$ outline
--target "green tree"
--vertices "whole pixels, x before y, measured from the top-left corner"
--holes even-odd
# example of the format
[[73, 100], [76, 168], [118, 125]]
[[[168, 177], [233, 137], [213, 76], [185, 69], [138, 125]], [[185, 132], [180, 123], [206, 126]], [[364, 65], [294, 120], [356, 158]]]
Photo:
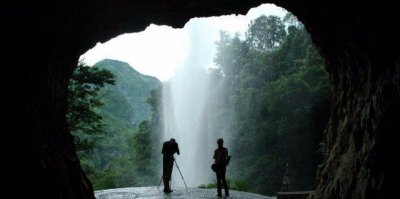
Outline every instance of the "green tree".
[[238, 80], [238, 74], [241, 70], [241, 69], [246, 63], [246, 57], [248, 49], [247, 44], [240, 40], [239, 34], [235, 34], [233, 38], [227, 33], [221, 30], [220, 35], [220, 41], [216, 42], [217, 48], [217, 52], [214, 61], [220, 68], [226, 80], [227, 86], [230, 87], [236, 84]]
[[264, 15], [252, 21], [251, 21], [247, 32], [246, 33], [247, 42], [248, 42], [251, 48], [260, 51], [272, 51], [276, 49], [283, 41], [283, 40], [286, 35], [285, 29], [285, 25], [279, 17], [271, 15], [272, 16], [266, 16]]
[[90, 151], [93, 149], [94, 137], [93, 135], [103, 132], [102, 128], [103, 126], [101, 121], [102, 117], [94, 110], [104, 104], [101, 101], [101, 97], [99, 94], [102, 88], [107, 84], [114, 84], [114, 75], [109, 71], [87, 66], [81, 61], [73, 73], [68, 86], [68, 104], [67, 121], [70, 130], [74, 136], [75, 142], [77, 145], [77, 149], [78, 153], [82, 151]]

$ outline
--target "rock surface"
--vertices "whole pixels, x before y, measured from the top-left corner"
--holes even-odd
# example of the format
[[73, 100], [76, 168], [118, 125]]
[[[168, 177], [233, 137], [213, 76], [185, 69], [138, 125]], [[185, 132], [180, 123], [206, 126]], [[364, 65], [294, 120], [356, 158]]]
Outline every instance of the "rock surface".
[[264, 3], [275, 3], [292, 12], [305, 26], [325, 60], [332, 81], [333, 103], [331, 118], [326, 129], [324, 144], [324, 159], [318, 173], [316, 190], [313, 198], [333, 199], [342, 198], [369, 198], [373, 199], [388, 198], [398, 185], [393, 183], [398, 170], [395, 158], [385, 159], [386, 154], [392, 155], [398, 145], [396, 137], [400, 130], [400, 123], [397, 118], [400, 111], [400, 30], [396, 25], [400, 16], [395, 1], [336, 0], [332, 1], [308, 0], [299, 1], [291, 0], [194, 0], [190, 1], [178, 0], [167, 1], [155, 0], [70, 0], [34, 1], [22, 0], [13, 2], [13, 6], [6, 6], [2, 14], [5, 24], [2, 48], [12, 55], [6, 57], [2, 77], [4, 88], [3, 105], [11, 110], [2, 114], [13, 121], [2, 122], [9, 125], [3, 129], [12, 129], [12, 133], [3, 133], [14, 136], [12, 139], [2, 138], [14, 144], [15, 148], [24, 148], [23, 153], [10, 155], [10, 157], [21, 162], [17, 164], [5, 157], [11, 166], [28, 165], [29, 169], [19, 169], [9, 173], [22, 175], [19, 177], [12, 175], [15, 181], [31, 176], [31, 181], [23, 184], [34, 185], [29, 193], [29, 198], [54, 199], [94, 199], [92, 184], [84, 173], [75, 152], [75, 147], [66, 122], [67, 102], [67, 85], [74, 68], [77, 64], [79, 56], [100, 42], [106, 41], [120, 34], [144, 30], [150, 24], [169, 25], [177, 28], [183, 27], [190, 18], [222, 15], [227, 14], [244, 14], [251, 8]]
[[[136, 187], [132, 188], [124, 188], [103, 190], [94, 192], [97, 199], [160, 199], [164, 198], [179, 199], [192, 199], [219, 198], [215, 196], [217, 192], [216, 189], [208, 189], [190, 188], [187, 190], [184, 188], [175, 188], [173, 192], [169, 194], [164, 194], [162, 191], [162, 187]], [[222, 198], [237, 199], [274, 199], [277, 197], [269, 197], [257, 194], [235, 191], [232, 190], [229, 197], [224, 197]]]

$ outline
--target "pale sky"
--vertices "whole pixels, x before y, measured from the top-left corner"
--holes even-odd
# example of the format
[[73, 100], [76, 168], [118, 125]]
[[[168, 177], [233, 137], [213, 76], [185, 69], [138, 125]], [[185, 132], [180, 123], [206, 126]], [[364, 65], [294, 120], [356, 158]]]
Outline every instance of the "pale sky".
[[166, 81], [173, 76], [177, 68], [181, 67], [191, 59], [196, 58], [206, 67], [211, 67], [215, 66], [213, 60], [216, 50], [215, 42], [219, 40], [219, 31], [222, 30], [229, 32], [232, 36], [237, 31], [243, 36], [250, 21], [262, 15], [274, 15], [282, 17], [286, 14], [285, 10], [272, 4], [264, 4], [258, 7], [250, 9], [246, 16], [240, 15], [230, 15], [217, 17], [199, 18], [193, 18], [181, 29], [177, 29], [167, 26], [160, 26], [152, 24], [143, 31], [136, 33], [123, 34], [104, 43], [99, 43], [93, 48], [81, 56], [85, 63], [91, 66], [103, 59], [113, 59], [125, 62], [129, 64], [136, 70], [143, 74], [156, 77], [162, 81]]

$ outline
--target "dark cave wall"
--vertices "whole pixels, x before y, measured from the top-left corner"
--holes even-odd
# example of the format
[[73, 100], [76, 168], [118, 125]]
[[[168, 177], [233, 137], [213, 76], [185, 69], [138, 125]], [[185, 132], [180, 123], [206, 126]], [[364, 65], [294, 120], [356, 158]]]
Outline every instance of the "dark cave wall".
[[384, 189], [387, 172], [384, 157], [391, 150], [385, 149], [385, 144], [389, 144], [395, 132], [399, 132], [400, 127], [396, 115], [400, 112], [399, 67], [392, 53], [393, 43], [383, 43], [375, 41], [371, 43], [357, 43], [359, 39], [351, 38], [339, 44], [336, 40], [337, 52], [334, 47], [327, 49], [326, 63], [331, 76], [333, 88], [333, 105], [330, 119], [326, 131], [326, 136], [324, 142], [324, 161], [318, 172], [318, 185], [314, 198], [385, 198], [389, 195]]
[[[318, 186], [312, 198], [385, 198], [391, 190], [387, 182], [388, 168], [383, 155], [388, 152], [387, 143], [393, 140], [393, 134], [400, 131], [399, 123], [395, 116], [399, 113], [400, 90], [399, 86], [400, 60], [398, 33], [393, 27], [398, 17], [394, 11], [395, 6], [389, 4], [375, 5], [354, 1], [301, 1], [286, 0], [282, 1], [268, 1], [284, 7], [295, 14], [303, 22], [326, 61], [333, 86], [333, 105], [324, 143], [325, 159], [318, 172]], [[41, 198], [94, 198], [91, 185], [81, 169], [75, 152], [71, 136], [68, 131], [65, 118], [67, 94], [66, 90], [69, 77], [77, 63], [79, 56], [92, 47], [99, 41], [103, 42], [123, 33], [141, 31], [150, 23], [170, 25], [174, 27], [181, 27], [192, 17], [208, 16], [237, 13], [246, 13], [249, 8], [260, 5], [262, 1], [214, 0], [185, 1], [181, 0], [161, 1], [108, 0], [66, 1], [57, 0], [30, 3], [31, 11], [24, 22], [29, 29], [30, 36], [27, 48], [29, 56], [28, 66], [29, 78], [22, 81], [21, 86], [29, 93], [26, 97], [27, 108], [22, 114], [29, 115], [29, 125], [31, 173], [36, 190], [32, 195]]]
[[400, 16], [387, 4], [370, 4], [351, 1], [341, 4], [332, 3], [321, 6], [316, 13], [316, 17], [301, 13], [297, 15], [304, 23], [307, 29], [311, 34], [313, 41], [319, 49], [326, 62], [327, 69], [330, 75], [333, 93], [331, 115], [326, 129], [324, 143], [324, 159], [317, 173], [317, 187], [315, 193], [311, 198], [392, 198], [394, 191], [392, 182], [394, 171], [393, 161], [385, 157], [390, 156], [395, 145], [395, 134], [400, 131], [400, 125], [397, 116], [400, 112], [400, 72], [399, 63], [400, 49], [399, 33], [393, 25]]

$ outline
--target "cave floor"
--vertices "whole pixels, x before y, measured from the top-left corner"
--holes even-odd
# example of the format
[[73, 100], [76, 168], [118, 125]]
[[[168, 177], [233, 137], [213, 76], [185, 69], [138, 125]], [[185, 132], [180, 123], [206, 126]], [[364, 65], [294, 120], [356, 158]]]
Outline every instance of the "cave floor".
[[[95, 191], [95, 195], [97, 199], [159, 199], [163, 198], [180, 199], [190, 199], [219, 198], [215, 196], [217, 193], [216, 189], [210, 189], [188, 188], [188, 191], [184, 188], [173, 188], [173, 192], [169, 194], [165, 194], [162, 192], [163, 188], [161, 185], [159, 188], [155, 187], [141, 187], [123, 188]], [[269, 197], [257, 194], [237, 191], [231, 190], [229, 197], [223, 197], [221, 198], [244, 199], [276, 199], [276, 197]]]

